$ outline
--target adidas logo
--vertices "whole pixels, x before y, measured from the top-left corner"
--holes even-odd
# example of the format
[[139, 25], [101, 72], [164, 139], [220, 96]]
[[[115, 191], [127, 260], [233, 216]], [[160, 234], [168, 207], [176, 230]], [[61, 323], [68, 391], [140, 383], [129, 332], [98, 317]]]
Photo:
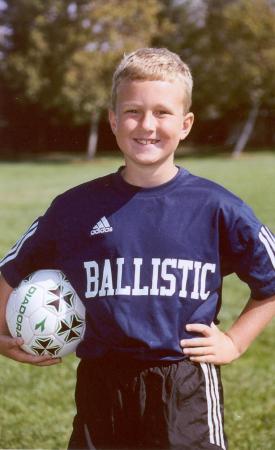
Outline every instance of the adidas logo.
[[112, 232], [113, 230], [105, 216], [103, 217], [102, 217], [92, 229], [90, 234], [93, 235], [104, 233]]

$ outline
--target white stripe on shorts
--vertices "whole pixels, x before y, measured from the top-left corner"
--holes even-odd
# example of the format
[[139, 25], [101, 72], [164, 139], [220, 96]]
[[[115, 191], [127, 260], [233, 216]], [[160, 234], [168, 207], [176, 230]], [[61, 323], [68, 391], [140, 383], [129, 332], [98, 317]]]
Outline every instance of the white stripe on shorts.
[[88, 449], [91, 450], [95, 450], [95, 448], [92, 442], [88, 428], [87, 424], [84, 424], [84, 432], [87, 445], [88, 445]]
[[216, 371], [216, 367], [212, 364], [201, 363], [200, 364], [204, 374], [206, 385], [206, 391], [207, 407], [208, 417], [209, 437], [210, 443], [219, 446], [225, 450], [225, 445], [223, 429], [219, 391], [218, 379]]

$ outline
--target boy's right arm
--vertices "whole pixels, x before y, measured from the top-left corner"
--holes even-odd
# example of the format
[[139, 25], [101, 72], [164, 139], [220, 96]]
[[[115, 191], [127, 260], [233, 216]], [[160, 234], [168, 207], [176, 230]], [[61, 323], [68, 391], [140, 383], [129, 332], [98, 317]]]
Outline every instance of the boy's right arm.
[[24, 341], [20, 338], [12, 338], [9, 333], [5, 317], [6, 313], [6, 306], [10, 295], [13, 289], [6, 281], [0, 273], [0, 354], [7, 357], [22, 363], [27, 363], [40, 366], [46, 366], [56, 364], [62, 361], [60, 358], [54, 358], [47, 356], [37, 356], [31, 355], [22, 350], [20, 347]]

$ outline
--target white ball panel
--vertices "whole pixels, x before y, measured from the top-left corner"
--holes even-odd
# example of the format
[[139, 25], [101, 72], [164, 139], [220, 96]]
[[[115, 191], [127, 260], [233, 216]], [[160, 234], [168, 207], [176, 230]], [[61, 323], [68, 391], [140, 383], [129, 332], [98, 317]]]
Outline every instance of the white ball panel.
[[56, 316], [49, 311], [43, 307], [38, 310], [37, 310], [31, 315], [30, 320], [30, 324], [33, 334], [37, 336], [47, 336], [47, 335], [55, 333], [57, 324], [57, 320]]
[[21, 335], [25, 342], [22, 348], [32, 354], [48, 354], [52, 356], [63, 356], [74, 351], [84, 335], [85, 327], [85, 310], [84, 306], [71, 285], [62, 272], [55, 270], [41, 270], [32, 274], [20, 283], [17, 289], [13, 291], [8, 302], [6, 314], [8, 325], [13, 336]]

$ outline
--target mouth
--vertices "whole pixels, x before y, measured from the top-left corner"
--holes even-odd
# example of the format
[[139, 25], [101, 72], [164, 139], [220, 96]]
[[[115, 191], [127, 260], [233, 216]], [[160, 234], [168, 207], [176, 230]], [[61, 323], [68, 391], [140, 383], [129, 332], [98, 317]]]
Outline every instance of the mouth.
[[161, 141], [157, 139], [134, 139], [138, 144], [145, 145], [152, 145], [156, 144]]

